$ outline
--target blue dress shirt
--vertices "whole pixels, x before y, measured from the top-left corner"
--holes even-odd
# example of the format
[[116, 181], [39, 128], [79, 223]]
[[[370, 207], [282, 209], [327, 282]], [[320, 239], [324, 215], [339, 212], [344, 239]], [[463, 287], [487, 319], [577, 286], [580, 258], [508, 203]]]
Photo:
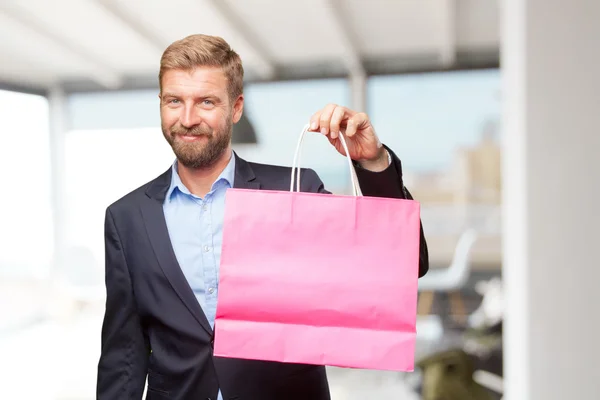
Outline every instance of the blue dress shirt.
[[[227, 189], [233, 187], [235, 172], [235, 156], [232, 155], [229, 163], [213, 184], [209, 193], [203, 199], [190, 192], [181, 181], [178, 174], [177, 161], [172, 165], [172, 179], [163, 206], [166, 221], [170, 237], [177, 260], [188, 282], [213, 329], [216, 313], [224, 213], [225, 209], [225, 194]], [[218, 400], [223, 399], [219, 390]]]

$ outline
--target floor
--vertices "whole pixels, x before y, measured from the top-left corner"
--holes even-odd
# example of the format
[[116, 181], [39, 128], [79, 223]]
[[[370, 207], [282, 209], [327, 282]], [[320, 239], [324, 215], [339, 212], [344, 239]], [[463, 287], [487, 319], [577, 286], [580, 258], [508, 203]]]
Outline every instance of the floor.
[[334, 400], [357, 400], [372, 399], [417, 400], [419, 398], [404, 381], [404, 376], [401, 374], [390, 372], [355, 370], [335, 368], [328, 368], [328, 374], [332, 398]]
[[[96, 313], [73, 319], [57, 319], [51, 322], [38, 322], [27, 327], [0, 335], [0, 374], [3, 382], [2, 397], [13, 400], [39, 399], [52, 400], [93, 400], [95, 396], [95, 376], [100, 344], [99, 335], [101, 324], [101, 314]], [[328, 367], [328, 372], [333, 400], [355, 400], [369, 398], [403, 400], [411, 400], [419, 398], [411, 392], [404, 380], [404, 375], [399, 373], [348, 369]], [[420, 324], [424, 327], [420, 331], [436, 329]]]
[[[94, 312], [78, 313], [66, 296], [60, 296], [61, 291], [49, 295], [39, 288], [17, 291], [15, 285], [0, 285], [0, 364], [0, 375], [2, 379], [2, 398], [18, 400], [36, 399], [53, 400], [94, 400], [96, 371], [100, 347], [100, 334], [103, 308], [101, 301]], [[333, 400], [375, 399], [414, 400], [418, 399], [407, 383], [417, 375], [330, 367], [328, 373]], [[440, 339], [447, 340], [438, 317], [419, 317], [417, 325], [418, 336], [416, 354], [417, 359], [439, 348]], [[434, 302], [433, 313], [446, 314], [448, 310], [445, 297], [441, 296]], [[469, 313], [476, 307], [480, 299], [468, 290], [464, 295]], [[52, 299], [51, 303], [41, 299]]]

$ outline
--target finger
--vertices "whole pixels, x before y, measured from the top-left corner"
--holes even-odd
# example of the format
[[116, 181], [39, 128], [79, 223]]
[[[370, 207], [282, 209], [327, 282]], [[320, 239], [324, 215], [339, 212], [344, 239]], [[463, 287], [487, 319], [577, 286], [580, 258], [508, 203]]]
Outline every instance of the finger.
[[338, 135], [340, 131], [340, 126], [342, 121], [346, 114], [344, 107], [338, 106], [333, 111], [329, 126], [330, 131], [330, 135], [332, 139], [337, 139]]
[[319, 123], [320, 117], [322, 110], [320, 110], [315, 113], [314, 113], [310, 119], [310, 126], [309, 130], [312, 131], [318, 131], [319, 127]]
[[324, 135], [328, 135], [329, 133], [330, 122], [332, 115], [333, 111], [335, 110], [336, 106], [335, 104], [328, 104], [323, 110], [319, 118], [320, 128], [322, 134]]
[[345, 132], [347, 137], [353, 137], [357, 130], [365, 126], [369, 122], [368, 116], [364, 113], [357, 113], [352, 117], [348, 120], [347, 127]]

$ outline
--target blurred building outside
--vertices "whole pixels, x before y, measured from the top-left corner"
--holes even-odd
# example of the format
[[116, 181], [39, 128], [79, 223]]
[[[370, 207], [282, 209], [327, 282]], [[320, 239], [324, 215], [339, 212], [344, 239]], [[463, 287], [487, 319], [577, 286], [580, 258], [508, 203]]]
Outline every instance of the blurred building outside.
[[500, 273], [501, 263], [501, 155], [497, 122], [489, 121], [481, 127], [479, 141], [471, 146], [463, 146], [454, 148], [452, 162], [448, 169], [420, 173], [408, 171], [404, 172], [405, 183], [413, 195], [422, 204], [422, 218], [430, 249], [430, 260], [433, 267], [447, 266], [452, 258], [458, 238], [463, 231], [469, 228], [475, 229], [480, 236], [473, 250], [472, 261], [473, 269]]

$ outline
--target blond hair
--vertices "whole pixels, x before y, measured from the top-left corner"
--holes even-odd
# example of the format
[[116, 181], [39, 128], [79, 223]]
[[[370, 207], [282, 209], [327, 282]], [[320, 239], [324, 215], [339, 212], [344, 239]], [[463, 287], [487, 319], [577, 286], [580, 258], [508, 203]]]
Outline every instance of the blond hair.
[[165, 72], [169, 70], [192, 70], [199, 67], [221, 67], [228, 81], [228, 92], [231, 100], [234, 100], [243, 93], [243, 77], [244, 73], [241, 58], [230, 46], [225, 40], [220, 37], [198, 34], [188, 36], [169, 45], [162, 55], [160, 63], [159, 82], [162, 91], [162, 78]]

